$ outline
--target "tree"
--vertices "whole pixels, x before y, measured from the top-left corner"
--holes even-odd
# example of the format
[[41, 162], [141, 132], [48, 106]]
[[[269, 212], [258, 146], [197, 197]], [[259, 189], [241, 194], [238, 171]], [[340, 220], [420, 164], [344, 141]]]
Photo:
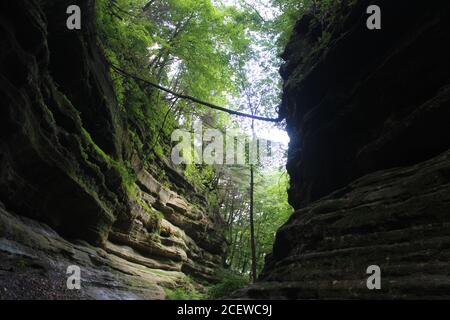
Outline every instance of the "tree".
[[[278, 69], [280, 62], [276, 55], [280, 51], [273, 45], [280, 32], [274, 28], [275, 22], [267, 15], [261, 3], [269, 5], [271, 0], [258, 1], [252, 0], [236, 1], [237, 5], [228, 6], [212, 0], [98, 0], [98, 22], [100, 39], [111, 63], [134, 77], [127, 76], [117, 70], [112, 70], [113, 79], [123, 118], [129, 123], [130, 150], [136, 151], [146, 161], [144, 166], [152, 166], [162, 161], [171, 150], [170, 136], [173, 129], [183, 127], [189, 130], [195, 121], [202, 120], [204, 127], [211, 127], [223, 130], [238, 127], [243, 128], [251, 138], [266, 125], [199, 106], [198, 100], [221, 106], [243, 113], [256, 114], [271, 118], [277, 118], [276, 107], [279, 102], [281, 87]], [[226, 225], [226, 237], [230, 245], [225, 263], [231, 269], [252, 277], [253, 282], [262, 267], [264, 256], [270, 251], [276, 228], [284, 222], [290, 211], [286, 193], [287, 180], [281, 172], [274, 169], [272, 164], [263, 163], [238, 167], [212, 166], [201, 164], [189, 164], [178, 167], [190, 181], [206, 193], [214, 213], [219, 211]], [[156, 170], [162, 175], [157, 178], [164, 182], [164, 172]], [[195, 99], [179, 99], [188, 96]], [[150, 87], [149, 82], [158, 85]]]

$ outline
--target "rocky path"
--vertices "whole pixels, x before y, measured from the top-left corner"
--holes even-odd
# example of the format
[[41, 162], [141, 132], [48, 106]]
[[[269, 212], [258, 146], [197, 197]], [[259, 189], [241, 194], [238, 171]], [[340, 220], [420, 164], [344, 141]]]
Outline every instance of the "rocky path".
[[[47, 226], [32, 220], [14, 215], [0, 207], [0, 299], [139, 299], [166, 299], [164, 288], [174, 288], [181, 285], [186, 281], [185, 277], [181, 272], [152, 269], [139, 264], [133, 263], [83, 242], [72, 243], [65, 240]], [[81, 271], [81, 290], [67, 290], [67, 267], [71, 265], [79, 266]], [[114, 246], [123, 250], [132, 250], [129, 248]]]

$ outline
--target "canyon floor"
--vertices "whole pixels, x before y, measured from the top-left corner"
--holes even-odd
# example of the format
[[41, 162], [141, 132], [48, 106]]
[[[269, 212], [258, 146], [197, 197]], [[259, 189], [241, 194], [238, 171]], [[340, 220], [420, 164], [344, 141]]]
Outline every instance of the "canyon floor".
[[[94, 247], [83, 241], [71, 242], [64, 239], [46, 225], [29, 219], [11, 214], [0, 207], [0, 230], [5, 236], [0, 239], [0, 299], [99, 299], [103, 300], [154, 299], [166, 299], [164, 288], [173, 288], [186, 284], [186, 277], [182, 272], [152, 269], [140, 264], [130, 262], [110, 252], [125, 252], [137, 259], [145, 259], [130, 248], [122, 246], [118, 246], [108, 242], [105, 249]], [[70, 274], [66, 274], [67, 268], [72, 265], [81, 267], [81, 290], [67, 290], [67, 280]]]

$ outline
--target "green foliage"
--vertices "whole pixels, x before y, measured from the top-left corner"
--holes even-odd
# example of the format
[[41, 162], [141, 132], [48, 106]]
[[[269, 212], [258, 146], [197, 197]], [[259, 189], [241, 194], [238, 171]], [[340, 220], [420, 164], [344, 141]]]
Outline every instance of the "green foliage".
[[239, 274], [234, 273], [227, 270], [221, 277], [221, 281], [213, 286], [209, 288], [207, 296], [210, 299], [218, 299], [225, 298], [235, 291], [244, 287], [248, 285], [249, 283], [248, 279]]
[[[119, 173], [121, 175], [124, 188], [130, 193], [134, 193], [134, 184], [136, 180], [135, 173], [131, 167], [130, 163], [126, 161], [123, 162], [117, 161], [112, 158], [101, 149], [93, 140], [91, 136], [88, 131], [83, 128], [82, 132], [84, 136], [89, 143], [89, 144], [96, 152], [100, 156], [110, 165], [114, 167]], [[86, 153], [84, 153], [84, 157], [88, 157]]]
[[205, 298], [205, 296], [194, 289], [178, 288], [177, 288], [173, 290], [169, 289], [165, 289], [165, 292], [169, 300], [201, 300]]
[[[243, 111], [272, 116], [279, 102], [280, 82], [277, 73], [279, 62], [276, 54], [286, 42], [295, 22], [315, 0], [265, 0], [280, 10], [280, 14], [266, 21], [256, 10], [242, 1], [238, 1], [239, 5], [228, 6], [214, 0], [97, 0], [97, 9], [99, 39], [110, 62], [124, 70], [180, 93], [187, 94], [203, 100]], [[122, 117], [126, 120], [132, 149], [137, 151], [145, 166], [158, 174], [157, 179], [164, 185], [169, 181], [159, 164], [171, 154], [171, 134], [175, 128], [191, 129], [193, 123], [199, 119], [206, 125], [223, 131], [228, 128], [249, 127], [246, 121], [233, 121], [232, 117], [180, 99], [148, 87], [143, 83], [111, 71]], [[234, 274], [224, 275], [223, 281], [209, 290], [211, 298], [223, 296], [247, 283], [246, 278], [250, 269], [248, 167], [230, 168], [223, 166], [193, 165], [179, 166], [187, 179], [208, 197], [212, 206], [212, 212], [220, 211], [228, 226], [226, 233], [230, 246], [227, 263]], [[255, 188], [255, 225], [256, 229], [258, 269], [262, 268], [264, 256], [271, 251], [276, 229], [285, 222], [291, 211], [286, 194], [287, 182], [286, 173], [260, 168], [257, 175]], [[128, 162], [118, 163], [109, 157], [91, 141], [98, 153], [120, 172], [128, 191], [144, 209], [150, 212], [151, 208], [141, 201], [134, 188], [135, 177]], [[190, 288], [166, 291], [170, 299], [193, 299], [202, 297], [198, 292]], [[328, 34], [324, 33], [323, 42], [325, 46]], [[323, 0], [324, 8], [331, 1]], [[274, 42], [278, 41], [278, 48], [274, 48]], [[250, 5], [257, 2], [249, 0]]]
[[28, 268], [29, 264], [25, 259], [18, 259], [15, 264], [18, 271], [20, 272], [24, 272]]
[[313, 0], [272, 0], [272, 4], [279, 9], [281, 13], [273, 22], [273, 30], [280, 35], [278, 39], [278, 46], [281, 52], [288, 42], [292, 33], [294, 26], [296, 22], [310, 7]]
[[[98, 0], [97, 4], [99, 37], [109, 60], [118, 67], [179, 92], [185, 93], [216, 104], [226, 104], [230, 94], [239, 93], [238, 70], [239, 61], [246, 61], [251, 53], [249, 47], [251, 40], [248, 30], [255, 28], [255, 24], [246, 10], [231, 6], [221, 6], [211, 0], [157, 0], [149, 2], [142, 0]], [[195, 119], [207, 119], [211, 126], [222, 128], [229, 123], [229, 117], [221, 114], [213, 113], [208, 109], [188, 102], [171, 97], [147, 87], [143, 84], [112, 72], [117, 97], [123, 113], [129, 124], [129, 131], [134, 148], [149, 162], [154, 162], [155, 158], [169, 157], [171, 150], [170, 135], [176, 127], [183, 126], [189, 129]], [[184, 169], [190, 181], [196, 185], [201, 186], [211, 180], [212, 169], [205, 166], [186, 166]]]
[[264, 174], [264, 179], [259, 178], [255, 190], [255, 199], [257, 199], [255, 205], [255, 216], [256, 240], [258, 244], [258, 249], [257, 256], [258, 260], [257, 267], [258, 271], [262, 270], [265, 256], [272, 251], [273, 244], [275, 239], [275, 234], [279, 227], [285, 223], [293, 212], [292, 207], [288, 204], [287, 199], [288, 178], [286, 171], [272, 171]]
[[[292, 212], [292, 208], [287, 201], [287, 191], [288, 181], [286, 172], [277, 170], [260, 170], [257, 173], [255, 179], [255, 191], [254, 215], [255, 233], [257, 248], [257, 269], [259, 273], [262, 268], [265, 256], [272, 251], [274, 239], [277, 230], [281, 225], [287, 221]], [[228, 229], [226, 234], [229, 244], [229, 253], [227, 259], [227, 263], [232, 271], [248, 276], [250, 271], [250, 242], [249, 223], [248, 168], [240, 169], [236, 168], [227, 173], [228, 178], [224, 186], [224, 193], [219, 196], [224, 203], [221, 211], [224, 219], [227, 223]]]
[[351, 6], [355, 0], [271, 0], [273, 6], [277, 7], [281, 13], [277, 18], [272, 21], [272, 30], [278, 34], [279, 34], [278, 45], [281, 52], [284, 49], [290, 38], [295, 24], [303, 15], [307, 13], [313, 16], [314, 19], [312, 23], [320, 24], [323, 31], [327, 30], [329, 25], [332, 20], [333, 12], [335, 12], [344, 5]]

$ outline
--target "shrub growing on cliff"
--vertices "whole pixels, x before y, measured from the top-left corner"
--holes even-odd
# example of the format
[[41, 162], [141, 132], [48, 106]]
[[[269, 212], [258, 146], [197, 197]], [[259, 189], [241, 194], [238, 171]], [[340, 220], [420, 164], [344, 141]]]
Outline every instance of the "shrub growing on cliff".
[[165, 290], [166, 295], [169, 300], [200, 300], [204, 299], [204, 295], [203, 295], [194, 289], [190, 290], [183, 288], [178, 288], [173, 290], [169, 289]]
[[[280, 10], [280, 15], [271, 22], [273, 30], [279, 34], [278, 43], [277, 43], [280, 50], [284, 50], [284, 49], [290, 38], [296, 22], [305, 14], [309, 14], [313, 19], [312, 23], [321, 25], [322, 31], [326, 31], [331, 22], [335, 19], [334, 15], [344, 7], [351, 6], [356, 0], [271, 0], [272, 5]], [[328, 34], [322, 34], [322, 41], [324, 41]]]
[[226, 297], [230, 295], [231, 293], [248, 285], [249, 281], [241, 275], [231, 272], [227, 272], [219, 283], [209, 288], [207, 296], [210, 299], [218, 299]]

